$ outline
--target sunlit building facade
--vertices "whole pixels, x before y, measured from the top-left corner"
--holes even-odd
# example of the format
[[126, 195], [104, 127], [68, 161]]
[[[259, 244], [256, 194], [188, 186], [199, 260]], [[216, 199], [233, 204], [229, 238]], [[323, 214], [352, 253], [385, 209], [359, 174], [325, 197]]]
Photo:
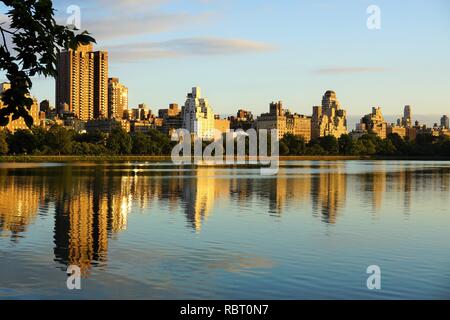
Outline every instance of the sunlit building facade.
[[109, 78], [108, 83], [108, 117], [116, 119], [122, 119], [124, 115], [124, 111], [128, 109], [128, 89], [124, 84], [120, 83], [118, 78]]
[[108, 52], [100, 51], [93, 52], [93, 48], [91, 44], [89, 45], [82, 45], [76, 50], [70, 50], [58, 53], [57, 58], [56, 97], [55, 101], [58, 114], [66, 112], [72, 113], [79, 119], [85, 121], [95, 118], [106, 118], [108, 115]]
[[213, 111], [207, 99], [202, 97], [201, 93], [201, 89], [197, 87], [192, 88], [192, 92], [187, 94], [187, 99], [183, 108], [183, 128], [199, 138], [203, 139], [208, 140], [214, 139], [214, 132], [215, 124], [214, 119], [215, 119]]
[[264, 129], [267, 130], [278, 129], [278, 138], [282, 139], [286, 134], [290, 134], [304, 138], [307, 143], [311, 138], [311, 118], [303, 115], [296, 114], [284, 109], [282, 101], [272, 102], [270, 105], [269, 113], [265, 113], [256, 118], [256, 126], [258, 130]]
[[[29, 129], [24, 119], [21, 117], [15, 120], [12, 120], [12, 116], [10, 116], [9, 124], [3, 127], [0, 127], [0, 130], [4, 129], [8, 130], [13, 133], [18, 130], [25, 130]], [[31, 98], [33, 99], [33, 103], [30, 109], [28, 110], [28, 114], [32, 117], [34, 126], [39, 126], [41, 123], [39, 113], [39, 106], [38, 102], [36, 98]], [[5, 82], [0, 85], [0, 95], [11, 87], [10, 83]], [[2, 100], [0, 98], [0, 109], [4, 108], [5, 106]]]
[[312, 137], [314, 139], [330, 135], [334, 136], [338, 138], [342, 135], [348, 133], [347, 126], [346, 111], [341, 106], [334, 91], [327, 91], [323, 97], [321, 106], [314, 106], [311, 125]]

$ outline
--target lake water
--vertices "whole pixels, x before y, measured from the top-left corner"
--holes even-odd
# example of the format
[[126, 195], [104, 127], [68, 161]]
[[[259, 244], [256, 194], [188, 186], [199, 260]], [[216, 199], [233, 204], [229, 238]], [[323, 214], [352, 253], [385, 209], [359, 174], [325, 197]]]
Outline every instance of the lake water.
[[[240, 168], [180, 167], [165, 163], [0, 164], [0, 299], [22, 298], [55, 299], [103, 298], [170, 299], [385, 299], [450, 298], [450, 162], [388, 161], [284, 161], [277, 176], [261, 176], [258, 169]], [[70, 265], [78, 265], [82, 271], [81, 290], [68, 290], [66, 269]], [[366, 267], [377, 264], [381, 271], [381, 290], [368, 290]]]

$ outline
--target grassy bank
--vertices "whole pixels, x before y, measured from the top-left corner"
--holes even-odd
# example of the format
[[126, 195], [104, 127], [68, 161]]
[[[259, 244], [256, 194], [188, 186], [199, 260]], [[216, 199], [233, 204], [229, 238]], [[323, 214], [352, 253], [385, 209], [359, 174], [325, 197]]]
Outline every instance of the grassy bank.
[[[46, 155], [42, 156], [28, 155], [20, 155], [16, 156], [0, 156], [0, 162], [103, 162], [126, 161], [142, 162], [167, 161], [171, 160], [171, 156], [119, 156], [115, 155], [107, 156], [109, 155], [97, 156], [58, 156]], [[450, 160], [450, 157], [439, 157], [409, 156], [411, 157], [403, 156], [343, 156], [338, 155], [334, 156], [280, 156], [280, 160], [285, 161], [291, 160], [300, 161], [326, 161], [349, 160], [430, 160], [428, 161], [437, 160]]]

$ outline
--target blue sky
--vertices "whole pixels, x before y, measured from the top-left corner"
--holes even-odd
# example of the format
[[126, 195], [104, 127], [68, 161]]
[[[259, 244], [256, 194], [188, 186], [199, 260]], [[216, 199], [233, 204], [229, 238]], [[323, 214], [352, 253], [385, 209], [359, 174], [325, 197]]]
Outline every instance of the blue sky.
[[[97, 48], [110, 51], [110, 76], [118, 77], [129, 89], [130, 108], [144, 101], [156, 111], [172, 102], [184, 103], [186, 94], [192, 86], [201, 85], [203, 94], [209, 99], [216, 113], [231, 114], [239, 108], [248, 108], [258, 114], [266, 111], [271, 100], [282, 100], [289, 109], [298, 113], [311, 114], [312, 105], [320, 104], [323, 93], [329, 89], [336, 90], [339, 99], [350, 115], [361, 115], [369, 112], [372, 106], [382, 106], [384, 114], [401, 114], [404, 105], [411, 104], [415, 114], [450, 114], [450, 2], [443, 0], [426, 1], [422, 0], [385, 1], [373, 0], [322, 1], [192, 0], [116, 0], [64, 1], [53, 1], [58, 11], [58, 20], [64, 22], [67, 18], [66, 7], [77, 4], [81, 9], [81, 27], [92, 32], [98, 43]], [[39, 98], [54, 100], [54, 80], [38, 79], [32, 93]], [[365, 24], [369, 16], [366, 12], [368, 5], [377, 5], [381, 10], [381, 30], [369, 30]]]

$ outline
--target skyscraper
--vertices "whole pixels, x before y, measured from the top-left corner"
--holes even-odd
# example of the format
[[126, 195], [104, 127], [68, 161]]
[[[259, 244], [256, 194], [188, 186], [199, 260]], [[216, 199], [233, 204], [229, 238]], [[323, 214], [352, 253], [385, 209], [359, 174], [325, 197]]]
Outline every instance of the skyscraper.
[[443, 115], [441, 118], [440, 123], [441, 121], [441, 127], [446, 129], [450, 129], [449, 118], [447, 115]]
[[407, 128], [412, 127], [412, 117], [411, 106], [407, 105], [404, 108], [404, 116], [402, 119], [402, 125]]
[[198, 138], [207, 139], [214, 139], [214, 115], [213, 111], [206, 98], [201, 97], [201, 89], [197, 87], [192, 88], [192, 92], [187, 94], [187, 99], [183, 108], [183, 128], [187, 130], [192, 134], [195, 134]]
[[347, 127], [346, 111], [342, 109], [335, 92], [329, 90], [324, 95], [322, 99], [322, 106], [317, 106], [313, 107], [313, 113], [311, 126], [312, 138], [316, 139], [323, 136], [332, 135], [338, 138], [343, 134], [348, 134]]
[[108, 83], [108, 118], [122, 119], [124, 111], [128, 109], [128, 88], [119, 82], [119, 78], [109, 78]]
[[103, 51], [98, 51], [93, 53], [94, 63], [94, 118], [108, 118], [108, 53]]
[[94, 52], [91, 44], [81, 46], [76, 50], [70, 50], [58, 53], [57, 58], [56, 97], [55, 101], [58, 114], [67, 111], [73, 113], [78, 119], [86, 121], [94, 118], [103, 117], [107, 117], [108, 107], [108, 53], [100, 51]]

